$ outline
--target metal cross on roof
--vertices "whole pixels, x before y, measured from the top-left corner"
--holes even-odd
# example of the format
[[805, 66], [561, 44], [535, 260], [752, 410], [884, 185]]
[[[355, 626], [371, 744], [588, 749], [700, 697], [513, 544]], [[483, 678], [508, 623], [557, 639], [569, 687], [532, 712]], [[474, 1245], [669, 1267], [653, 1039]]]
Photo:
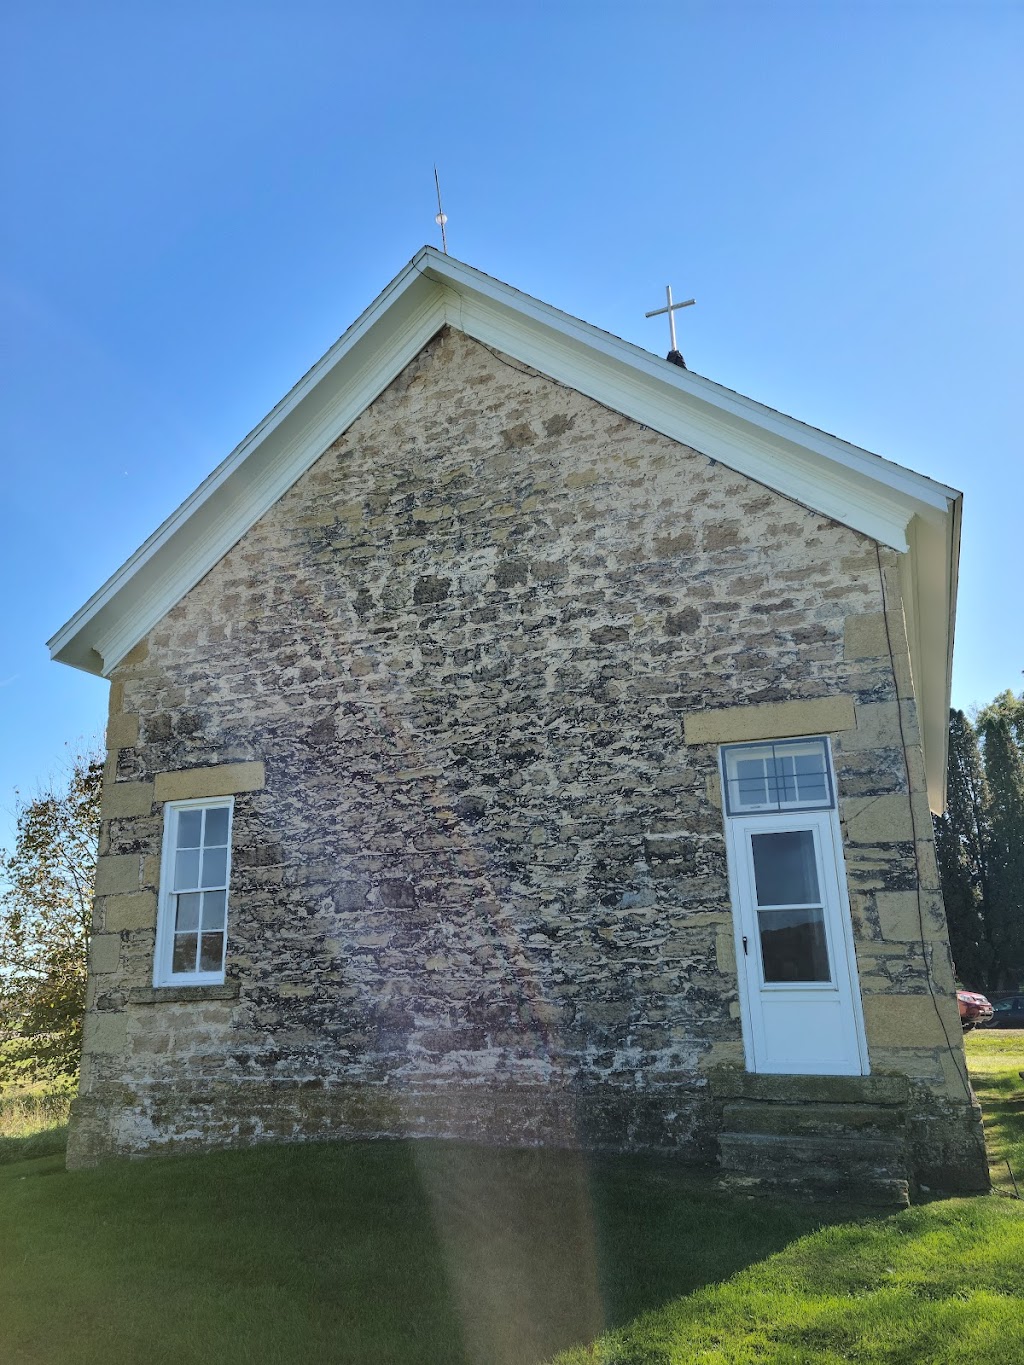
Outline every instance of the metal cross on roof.
[[694, 305], [695, 299], [678, 302], [673, 302], [671, 285], [666, 285], [667, 306], [645, 313], [645, 317], [649, 318], [667, 313], [670, 327], [670, 350], [667, 359], [685, 368], [685, 363], [681, 354], [677, 348], [674, 312], [678, 309]]
[[448, 219], [442, 208], [441, 195], [437, 168], [435, 163], [434, 168], [435, 185], [437, 196], [438, 212], [435, 218], [435, 222], [440, 228], [441, 232], [443, 252], [447, 256], [446, 225]]

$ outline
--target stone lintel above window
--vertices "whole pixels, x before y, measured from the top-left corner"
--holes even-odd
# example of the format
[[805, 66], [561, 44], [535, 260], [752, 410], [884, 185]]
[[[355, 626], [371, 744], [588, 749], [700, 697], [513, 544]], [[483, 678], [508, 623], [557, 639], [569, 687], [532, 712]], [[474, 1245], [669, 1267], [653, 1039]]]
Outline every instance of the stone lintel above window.
[[854, 728], [856, 723], [854, 698], [847, 694], [838, 694], [831, 697], [711, 709], [686, 715], [684, 721], [685, 740], [688, 745], [782, 739], [797, 736], [829, 734]]
[[157, 773], [155, 777], [155, 800], [161, 802], [193, 800], [232, 795], [264, 789], [266, 782], [263, 761], [248, 761]]

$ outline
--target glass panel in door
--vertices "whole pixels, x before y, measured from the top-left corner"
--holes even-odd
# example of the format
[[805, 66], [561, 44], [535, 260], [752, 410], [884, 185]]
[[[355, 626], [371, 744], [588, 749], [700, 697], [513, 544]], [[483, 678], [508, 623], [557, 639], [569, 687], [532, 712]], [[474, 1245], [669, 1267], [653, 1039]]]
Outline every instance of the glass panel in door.
[[765, 984], [806, 983], [829, 983], [831, 979], [825, 924], [825, 908], [819, 881], [815, 834], [811, 829], [752, 834], [751, 839], [762, 972]]

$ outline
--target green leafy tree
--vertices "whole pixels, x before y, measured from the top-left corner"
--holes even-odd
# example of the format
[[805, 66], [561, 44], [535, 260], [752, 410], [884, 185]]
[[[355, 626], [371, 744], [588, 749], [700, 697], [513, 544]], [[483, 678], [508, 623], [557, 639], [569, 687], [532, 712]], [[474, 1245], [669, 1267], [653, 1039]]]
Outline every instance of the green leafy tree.
[[76, 1072], [80, 1056], [92, 901], [98, 842], [102, 763], [91, 755], [74, 758], [66, 786], [55, 786], [19, 806], [13, 851], [0, 855], [0, 1080], [48, 1078]]

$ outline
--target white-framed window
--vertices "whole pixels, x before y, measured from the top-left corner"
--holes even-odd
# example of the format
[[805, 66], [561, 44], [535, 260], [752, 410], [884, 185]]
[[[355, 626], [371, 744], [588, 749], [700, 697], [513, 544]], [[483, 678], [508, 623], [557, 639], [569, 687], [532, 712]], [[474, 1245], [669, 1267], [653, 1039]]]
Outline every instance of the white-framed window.
[[761, 813], [835, 808], [835, 790], [826, 738], [802, 739], [722, 746], [721, 752], [726, 815], [733, 816]]
[[233, 797], [217, 798], [167, 803], [164, 808], [164, 833], [161, 866], [154, 976], [154, 986], [221, 984], [224, 980]]

